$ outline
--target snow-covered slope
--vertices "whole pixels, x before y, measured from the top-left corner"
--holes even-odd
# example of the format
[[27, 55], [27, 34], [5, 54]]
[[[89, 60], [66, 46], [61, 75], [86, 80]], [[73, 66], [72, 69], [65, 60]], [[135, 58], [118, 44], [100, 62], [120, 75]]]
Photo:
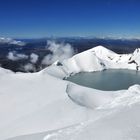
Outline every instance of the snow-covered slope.
[[11, 38], [5, 38], [1, 37], [0, 40], [0, 44], [6, 44], [4, 43], [9, 44], [17, 45], [22, 46], [26, 44], [24, 42], [15, 40]]
[[72, 74], [83, 71], [94, 71], [112, 68], [117, 68], [138, 69], [139, 65], [139, 52], [137, 49], [133, 54], [123, 55], [117, 54], [101, 46], [97, 47], [76, 55], [69, 59], [62, 62], [63, 63], [57, 62], [51, 66], [37, 73], [14, 73], [4, 69], [0, 68], [0, 136], [0, 140], [56, 140], [94, 140], [140, 140], [140, 117], [139, 119], [140, 112], [140, 85], [134, 85], [127, 90], [115, 91], [102, 91], [80, 86], [61, 79]]

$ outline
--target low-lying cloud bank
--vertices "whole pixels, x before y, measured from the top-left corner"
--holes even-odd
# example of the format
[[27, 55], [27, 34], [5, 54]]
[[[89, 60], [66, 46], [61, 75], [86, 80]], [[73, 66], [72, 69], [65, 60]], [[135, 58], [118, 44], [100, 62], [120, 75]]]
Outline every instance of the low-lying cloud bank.
[[30, 55], [30, 62], [34, 64], [38, 61], [39, 57], [37, 54], [33, 53]]
[[[20, 69], [26, 72], [32, 71], [33, 72], [40, 70], [46, 66], [48, 66], [57, 61], [61, 61], [60, 62], [71, 57], [75, 54], [75, 52], [73, 48], [70, 44], [66, 43], [57, 43], [54, 41], [47, 41], [47, 44], [45, 49], [44, 50], [45, 54], [41, 56], [42, 55], [38, 52], [37, 51], [35, 52], [29, 53], [31, 54], [20, 53], [16, 51], [10, 51], [7, 56], [7, 59], [14, 61], [15, 61], [15, 63], [21, 63], [20, 65]], [[18, 62], [19, 60], [24, 60], [23, 63], [21, 62], [22, 61]]]
[[24, 59], [28, 59], [28, 55], [22, 54], [18, 54], [17, 52], [13, 51], [11, 52], [9, 52], [7, 56], [8, 59], [14, 61], [16, 61]]
[[30, 63], [27, 63], [27, 64], [23, 66], [23, 67], [26, 72], [31, 72], [29, 71], [35, 72], [36, 70], [35, 65]]

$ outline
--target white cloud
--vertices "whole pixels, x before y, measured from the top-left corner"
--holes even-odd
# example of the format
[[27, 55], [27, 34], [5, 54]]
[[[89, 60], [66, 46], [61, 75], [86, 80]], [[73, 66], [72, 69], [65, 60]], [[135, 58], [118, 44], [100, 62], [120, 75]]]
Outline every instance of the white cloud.
[[53, 63], [58, 60], [61, 61], [68, 58], [72, 57], [74, 53], [74, 50], [70, 44], [59, 43], [59, 44], [54, 41], [48, 41], [47, 45], [48, 43], [47, 49], [51, 51], [52, 54], [46, 55], [42, 61], [42, 64], [45, 65], [49, 65]]
[[32, 71], [36, 71], [36, 69], [34, 65], [30, 63], [29, 63], [25, 65], [24, 66], [24, 70], [27, 72]]
[[24, 54], [18, 54], [17, 52], [13, 51], [14, 52], [9, 52], [7, 56], [8, 59], [14, 61], [20, 60], [23, 59], [28, 59], [28, 56]]
[[37, 54], [33, 53], [30, 55], [30, 62], [34, 64], [38, 61], [39, 56]]

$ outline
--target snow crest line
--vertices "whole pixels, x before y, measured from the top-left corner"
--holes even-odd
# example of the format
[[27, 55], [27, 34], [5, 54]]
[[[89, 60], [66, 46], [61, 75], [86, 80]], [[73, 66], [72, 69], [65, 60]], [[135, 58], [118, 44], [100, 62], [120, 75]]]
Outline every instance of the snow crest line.
[[70, 86], [68, 83], [66, 87], [66, 92], [67, 94], [70, 99], [71, 100], [76, 104], [90, 109], [94, 109], [90, 107], [83, 104], [81, 103], [83, 102], [79, 102], [69, 94], [69, 92], [70, 88], [69, 90]]

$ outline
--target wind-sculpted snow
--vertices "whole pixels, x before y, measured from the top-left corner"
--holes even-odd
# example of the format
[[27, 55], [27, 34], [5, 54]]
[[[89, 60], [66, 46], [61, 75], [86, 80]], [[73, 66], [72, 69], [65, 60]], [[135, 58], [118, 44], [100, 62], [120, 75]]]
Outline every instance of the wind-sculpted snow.
[[71, 100], [72, 100], [77, 104], [81, 105], [87, 108], [94, 109], [102, 105], [102, 106], [107, 103], [111, 102], [113, 99], [113, 95], [114, 95], [119, 92], [109, 92], [103, 91], [87, 88], [80, 86], [72, 84], [68, 84], [67, 87], [66, 91]]
[[102, 91], [80, 86], [62, 79], [72, 74], [84, 71], [90, 72], [91, 71], [100, 71], [105, 69], [114, 68], [122, 69], [123, 68], [139, 70], [139, 51], [137, 50], [132, 54], [122, 54], [124, 55], [117, 54], [101, 46], [100, 46], [74, 56], [73, 57], [62, 62], [57, 61], [49, 67], [37, 73], [14, 73], [4, 69], [0, 68], [0, 136], [0, 140], [69, 140], [130, 140], [140, 140], [140, 117], [139, 119], [140, 111], [140, 85], [134, 85], [127, 90], [115, 91]]

